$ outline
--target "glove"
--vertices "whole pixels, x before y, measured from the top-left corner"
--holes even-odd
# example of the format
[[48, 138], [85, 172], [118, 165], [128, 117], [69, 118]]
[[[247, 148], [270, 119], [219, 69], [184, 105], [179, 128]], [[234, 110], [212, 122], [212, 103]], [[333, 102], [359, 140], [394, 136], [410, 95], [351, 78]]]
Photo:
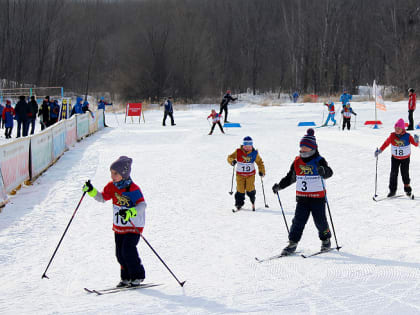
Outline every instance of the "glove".
[[375, 152], [374, 153], [375, 158], [378, 157], [381, 152], [382, 154], [382, 151], [381, 150], [377, 148]]
[[323, 166], [319, 166], [317, 170], [319, 175], [323, 178], [325, 178], [326, 172], [325, 173], [325, 168]]
[[90, 180], [89, 180], [87, 181], [86, 181], [82, 189], [83, 192], [87, 192], [90, 197], [95, 197], [97, 194], [97, 189], [93, 187], [93, 186], [90, 182]]
[[273, 185], [272, 189], [274, 194], [277, 194], [280, 189], [281, 191], [280, 185], [277, 183]]
[[419, 143], [419, 136], [416, 134], [415, 133], [414, 138], [415, 143]]
[[237, 163], [236, 159], [235, 161], [234, 159], [231, 164], [233, 166], [235, 166]]
[[135, 207], [131, 207], [133, 208], [125, 209], [121, 209], [119, 210], [119, 214], [125, 221], [129, 221], [130, 219], [135, 217], [137, 215], [137, 211]]
[[259, 172], [259, 176], [262, 177], [265, 175], [263, 172]]

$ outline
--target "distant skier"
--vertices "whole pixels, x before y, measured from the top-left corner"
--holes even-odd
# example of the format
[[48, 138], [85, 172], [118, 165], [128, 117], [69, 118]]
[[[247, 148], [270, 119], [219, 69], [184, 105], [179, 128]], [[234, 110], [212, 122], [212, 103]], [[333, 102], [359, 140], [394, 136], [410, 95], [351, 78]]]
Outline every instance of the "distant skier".
[[173, 106], [172, 97], [168, 97], [164, 104], [164, 115], [162, 125], [165, 126], [166, 126], [166, 122], [167, 116], [169, 116], [171, 120], [171, 124], [172, 126], [176, 125], [174, 121], [173, 112]]
[[408, 130], [414, 130], [414, 123], [413, 114], [416, 108], [416, 96], [415, 91], [412, 87], [408, 90], [409, 92], [408, 110], [409, 114], [409, 125], [407, 129]]
[[137, 247], [140, 237], [137, 231], [143, 232], [145, 221], [145, 215], [146, 203], [140, 188], [133, 181], [130, 176], [131, 170], [132, 159], [125, 156], [120, 156], [117, 160], [112, 163], [110, 167], [112, 181], [105, 186], [101, 194], [95, 189], [90, 182], [86, 182], [82, 190], [86, 192], [97, 201], [102, 202], [112, 199], [113, 205], [113, 230], [115, 233], [116, 255], [117, 259], [121, 266], [121, 280], [116, 287], [133, 286], [138, 286], [145, 280], [145, 271], [138, 254]]
[[347, 103], [349, 103], [352, 99], [352, 95], [347, 93], [347, 89], [345, 88], [343, 89], [343, 93], [340, 97], [340, 102], [342, 102], [342, 104], [343, 110]]
[[212, 120], [212, 125], [211, 129], [209, 133], [209, 135], [212, 135], [213, 132], [216, 125], [216, 123], [219, 127], [222, 133], [224, 134], [224, 131], [222, 126], [220, 122], [221, 116], [221, 115], [217, 113], [213, 108], [211, 111], [211, 113], [207, 118], [207, 119], [211, 118]]
[[221, 116], [224, 110], [225, 113], [224, 118], [224, 122], [227, 123], [229, 123], [228, 119], [227, 121], [228, 111], [228, 105], [230, 101], [235, 101], [239, 98], [233, 98], [231, 95], [231, 91], [229, 90], [228, 89], [222, 100], [220, 104], [220, 109], [219, 113]]
[[351, 126], [351, 114], [357, 116], [357, 115], [353, 110], [350, 105], [350, 103], [347, 103], [345, 107], [343, 108], [341, 112], [343, 116], [343, 121], [342, 130], [344, 130], [347, 125], [347, 129], [350, 130]]
[[295, 91], [292, 96], [294, 104], [295, 103], [296, 103], [299, 97], [299, 93], [296, 91]]
[[6, 100], [6, 105], [2, 113], [2, 118], [4, 122], [5, 126], [5, 135], [6, 139], [10, 139], [13, 127], [14, 122], [13, 122], [15, 115], [15, 111], [12, 107], [11, 105], [11, 101], [9, 100], [10, 99]]
[[411, 144], [417, 147], [419, 144], [419, 139], [418, 135], [411, 136], [405, 129], [405, 123], [403, 119], [399, 119], [394, 126], [396, 132], [392, 132], [380, 148], [375, 151], [374, 155], [376, 157], [386, 149], [391, 144], [391, 170], [389, 184], [389, 192], [388, 197], [392, 197], [396, 195], [399, 169], [401, 169], [401, 174], [404, 185], [404, 190], [407, 196], [411, 196], [412, 190], [410, 184], [409, 169], [411, 149], [410, 144]]
[[235, 205], [238, 210], [241, 209], [244, 204], [245, 198], [245, 192], [251, 200], [253, 210], [255, 210], [255, 201], [256, 197], [255, 182], [255, 176], [256, 172], [254, 164], [255, 162], [258, 166], [259, 176], [265, 176], [265, 167], [263, 161], [258, 152], [253, 146], [253, 141], [251, 137], [248, 136], [243, 139], [243, 143], [240, 148], [236, 149], [233, 153], [228, 156], [227, 160], [230, 165], [235, 166], [237, 163], [236, 171], [237, 191], [235, 194]]
[[300, 155], [296, 157], [287, 174], [279, 183], [274, 184], [272, 192], [276, 193], [281, 190], [296, 182], [296, 198], [297, 202], [295, 214], [288, 238], [290, 243], [282, 250], [282, 255], [290, 255], [294, 253], [301, 238], [305, 226], [311, 213], [321, 241], [321, 251], [327, 250], [332, 246], [330, 241], [331, 235], [325, 211], [325, 198], [326, 192], [324, 189], [322, 181], [332, 176], [333, 172], [324, 158], [319, 154], [315, 136], [314, 135], [314, 130], [310, 128], [300, 142]]
[[333, 102], [330, 101], [323, 104], [328, 107], [328, 116], [326, 121], [323, 125], [323, 126], [327, 126], [329, 121], [331, 120], [333, 122], [334, 126], [336, 125], [336, 121], [334, 117], [335, 117], [335, 109], [334, 102]]

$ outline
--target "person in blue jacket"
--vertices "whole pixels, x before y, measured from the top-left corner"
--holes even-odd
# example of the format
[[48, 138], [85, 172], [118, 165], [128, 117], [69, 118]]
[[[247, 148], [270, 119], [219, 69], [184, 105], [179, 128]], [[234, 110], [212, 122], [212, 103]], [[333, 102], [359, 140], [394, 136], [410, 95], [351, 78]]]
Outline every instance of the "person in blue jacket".
[[83, 114], [82, 105], [82, 100], [84, 100], [80, 97], [77, 97], [76, 103], [73, 108], [71, 114], [71, 116], [75, 114]]
[[98, 110], [104, 109], [103, 110], [103, 115], [104, 127], [108, 127], [105, 122], [105, 115], [106, 105], [111, 105], [113, 104], [109, 104], [105, 102], [104, 97], [101, 97], [99, 102], [98, 105]]
[[340, 102], [342, 102], [342, 105], [343, 109], [345, 108], [346, 104], [350, 102], [351, 99], [352, 101], [352, 95], [347, 93], [347, 89], [343, 89], [343, 93], [340, 97]]
[[3, 129], [4, 127], [4, 122], [2, 118], [2, 114], [4, 107], [1, 103], [0, 106], [0, 128]]
[[11, 101], [9, 100], [6, 101], [6, 106], [3, 111], [2, 114], [2, 118], [5, 123], [5, 135], [6, 139], [10, 139], [13, 127], [14, 122], [13, 122], [15, 114], [15, 110], [14, 109], [11, 105]]
[[295, 103], [296, 103], [298, 99], [299, 95], [297, 91], [295, 91], [292, 96], [294, 104]]
[[50, 108], [50, 125], [57, 123], [59, 115], [60, 109], [60, 107], [57, 100], [54, 100], [49, 104]]
[[173, 108], [172, 97], [168, 97], [168, 98], [164, 104], [164, 116], [162, 125], [165, 126], [166, 124], [166, 120], [167, 116], [169, 116], [171, 120], [171, 124], [172, 126], [177, 125], [174, 123], [173, 112]]

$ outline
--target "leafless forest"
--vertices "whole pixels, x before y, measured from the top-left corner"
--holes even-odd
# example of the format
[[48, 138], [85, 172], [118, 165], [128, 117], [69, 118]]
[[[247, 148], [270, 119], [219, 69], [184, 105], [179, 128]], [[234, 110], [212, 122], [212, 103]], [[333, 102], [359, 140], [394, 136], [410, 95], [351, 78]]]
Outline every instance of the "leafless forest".
[[0, 76], [4, 88], [26, 85], [49, 86], [63, 86], [78, 93], [110, 91], [126, 98], [146, 98], [159, 99], [170, 94], [179, 99], [192, 100], [202, 97], [220, 95], [227, 87], [236, 93], [250, 89], [254, 92], [275, 91], [327, 94], [340, 92], [345, 87], [352, 91], [358, 85], [370, 83], [375, 79], [382, 84], [397, 86], [402, 93], [408, 87], [417, 87], [419, 82], [420, 44], [420, 0], [136, 0], [89, 0], [0, 0]]

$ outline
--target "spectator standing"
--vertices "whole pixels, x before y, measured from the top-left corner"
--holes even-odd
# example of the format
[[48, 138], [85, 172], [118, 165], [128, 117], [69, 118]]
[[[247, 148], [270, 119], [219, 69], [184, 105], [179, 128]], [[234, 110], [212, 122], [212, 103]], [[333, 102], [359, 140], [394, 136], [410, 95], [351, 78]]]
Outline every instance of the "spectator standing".
[[28, 135], [28, 125], [27, 120], [29, 109], [28, 103], [26, 102], [25, 97], [26, 96], [20, 96], [18, 102], [15, 107], [16, 119], [18, 124], [17, 129], [17, 134], [16, 138], [19, 138], [21, 135], [21, 128], [22, 130], [22, 136], [24, 137]]
[[57, 123], [59, 117], [60, 107], [57, 100], [54, 100], [49, 103], [50, 111], [50, 117], [49, 126], [53, 125], [53, 124]]
[[10, 139], [13, 127], [14, 122], [13, 122], [15, 114], [15, 110], [13, 109], [11, 105], [11, 101], [9, 99], [6, 101], [6, 105], [2, 113], [2, 120], [4, 121], [5, 127], [5, 135], [6, 139]]
[[75, 114], [83, 114], [82, 106], [83, 108], [82, 101], [83, 99], [81, 97], [77, 97], [76, 102], [76, 103], [73, 108], [71, 114], [71, 116]]
[[299, 97], [299, 93], [296, 91], [295, 91], [292, 96], [294, 104], [295, 103], [296, 103]]
[[4, 121], [2, 117], [2, 113], [5, 107], [1, 104], [0, 105], [0, 128], [3, 129], [4, 127]]
[[171, 125], [177, 125], [174, 123], [173, 112], [173, 108], [172, 97], [168, 97], [168, 98], [164, 104], [164, 116], [162, 125], [165, 126], [166, 124], [166, 120], [167, 116], [169, 116], [171, 120]]
[[41, 130], [43, 130], [49, 126], [49, 121], [50, 117], [49, 110], [49, 96], [46, 96], [43, 101], [41, 108], [38, 113], [38, 115], [40, 118]]
[[36, 116], [38, 112], [38, 104], [35, 99], [35, 96], [31, 96], [30, 101], [28, 104], [28, 110], [29, 110], [27, 115], [28, 119], [27, 121], [28, 125], [27, 129], [29, 133], [29, 126], [31, 126], [31, 130], [30, 132], [31, 136], [33, 133], [34, 135], [35, 127]]

